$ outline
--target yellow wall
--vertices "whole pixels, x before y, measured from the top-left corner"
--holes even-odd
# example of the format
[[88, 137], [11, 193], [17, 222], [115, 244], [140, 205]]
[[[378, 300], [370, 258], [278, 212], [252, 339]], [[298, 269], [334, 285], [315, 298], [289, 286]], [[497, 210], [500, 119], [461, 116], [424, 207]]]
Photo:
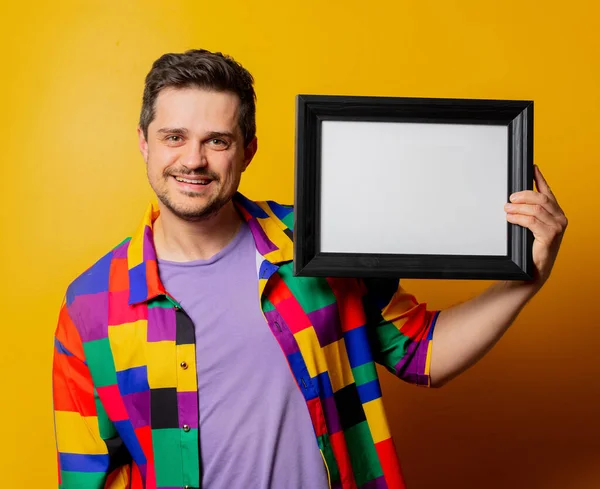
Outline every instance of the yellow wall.
[[[50, 379], [52, 335], [62, 294], [70, 280], [134, 229], [151, 194], [137, 149], [135, 131], [144, 77], [152, 61], [162, 53], [200, 47], [231, 53], [248, 67], [257, 79], [259, 152], [241, 187], [251, 197], [293, 201], [294, 96], [297, 92], [442, 97], [535, 99], [535, 161], [541, 166], [571, 221], [552, 280], [526, 309], [506, 338], [477, 366], [440, 391], [426, 391], [395, 382], [388, 374], [382, 380], [393, 431], [411, 488], [600, 488], [600, 388], [598, 282], [600, 246], [598, 187], [600, 176], [600, 8], [597, 0], [547, 1], [329, 1], [279, 2], [236, 0], [223, 1], [99, 1], [5, 2], [0, 11], [2, 171], [0, 175], [2, 234], [2, 340], [0, 344], [0, 488], [55, 488]], [[406, 285], [433, 307], [444, 307], [479, 292], [487, 283], [411, 280]]]

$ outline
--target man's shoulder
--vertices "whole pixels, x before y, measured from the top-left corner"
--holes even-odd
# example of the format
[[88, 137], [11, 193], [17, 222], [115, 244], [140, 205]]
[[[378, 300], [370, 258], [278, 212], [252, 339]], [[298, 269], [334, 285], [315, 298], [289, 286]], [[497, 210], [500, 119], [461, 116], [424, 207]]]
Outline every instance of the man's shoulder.
[[[67, 288], [66, 297], [67, 305], [70, 305], [77, 297], [84, 296], [95, 296], [101, 299], [102, 293], [108, 293], [111, 274], [122, 272], [127, 266], [127, 252], [131, 238], [128, 236], [89, 266], [71, 281]], [[116, 261], [123, 261], [118, 265]]]
[[294, 208], [293, 204], [288, 204], [279, 202], [272, 200], [267, 200], [260, 202], [255, 202], [263, 209], [268, 208], [271, 212], [272, 216], [267, 215], [263, 217], [270, 217], [275, 216], [284, 226], [293, 231], [294, 225]]

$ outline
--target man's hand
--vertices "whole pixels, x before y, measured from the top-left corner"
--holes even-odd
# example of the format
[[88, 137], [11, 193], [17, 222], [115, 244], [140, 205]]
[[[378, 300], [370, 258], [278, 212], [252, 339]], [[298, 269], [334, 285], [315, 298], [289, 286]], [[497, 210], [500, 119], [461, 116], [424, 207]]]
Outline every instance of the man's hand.
[[562, 239], [568, 223], [567, 219], [557, 200], [538, 167], [534, 166], [534, 173], [535, 184], [538, 191], [523, 191], [514, 193], [510, 198], [510, 203], [505, 204], [506, 217], [509, 222], [528, 228], [534, 234], [533, 252], [533, 259], [535, 270], [534, 285], [541, 287], [549, 277], [558, 253]]

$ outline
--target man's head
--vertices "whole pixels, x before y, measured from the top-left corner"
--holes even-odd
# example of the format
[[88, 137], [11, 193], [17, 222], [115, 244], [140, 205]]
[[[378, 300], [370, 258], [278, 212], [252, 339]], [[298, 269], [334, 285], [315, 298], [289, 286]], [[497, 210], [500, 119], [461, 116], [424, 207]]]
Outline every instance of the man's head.
[[204, 50], [193, 50], [180, 54], [166, 54], [155, 61], [146, 79], [138, 131], [140, 149], [146, 162], [149, 182], [162, 204], [175, 215], [185, 220], [196, 220], [213, 214], [226, 205], [237, 190], [242, 173], [251, 161], [257, 149], [255, 115], [255, 95], [252, 75], [230, 57]]

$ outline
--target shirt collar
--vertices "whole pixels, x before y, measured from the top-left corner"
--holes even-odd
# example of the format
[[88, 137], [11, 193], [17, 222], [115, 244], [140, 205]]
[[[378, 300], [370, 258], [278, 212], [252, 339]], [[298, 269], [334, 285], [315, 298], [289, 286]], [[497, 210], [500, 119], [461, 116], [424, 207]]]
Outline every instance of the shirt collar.
[[[282, 206], [271, 201], [259, 202], [254, 202], [238, 192], [233, 199], [234, 204], [249, 226], [255, 241], [257, 250], [266, 260], [274, 265], [293, 260], [293, 232], [290, 225], [286, 225], [282, 219], [289, 223], [292, 210], [291, 206]], [[129, 297], [129, 305], [145, 302], [160, 295], [168, 295], [159, 277], [157, 259], [153, 237], [153, 225], [160, 213], [157, 201], [152, 201], [148, 206], [141, 222], [131, 239], [127, 251], [128, 270], [130, 290]]]

